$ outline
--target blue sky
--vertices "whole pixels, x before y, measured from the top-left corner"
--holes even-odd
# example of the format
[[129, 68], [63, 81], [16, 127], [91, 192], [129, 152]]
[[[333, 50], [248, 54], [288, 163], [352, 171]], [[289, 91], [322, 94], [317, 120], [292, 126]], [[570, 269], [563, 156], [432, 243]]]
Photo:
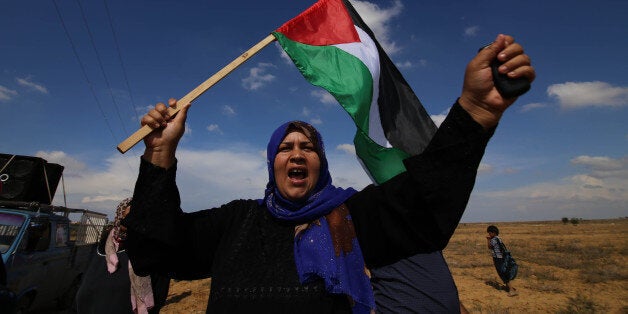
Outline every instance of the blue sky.
[[[538, 76], [532, 87], [504, 116], [484, 155], [474, 192], [462, 221], [556, 220], [562, 217], [611, 218], [628, 216], [628, 29], [626, 1], [495, 1], [443, 1], [375, 0], [352, 1], [435, 120], [439, 122], [460, 93], [464, 68], [478, 48], [492, 41], [499, 32], [513, 35], [531, 57]], [[122, 155], [115, 146], [138, 128], [138, 119], [149, 107], [170, 97], [180, 98], [275, 29], [311, 5], [315, 0], [173, 1], [24, 1], [4, 1], [0, 6], [0, 112], [0, 153], [35, 155], [63, 164], [67, 205], [112, 213], [119, 200], [132, 194], [143, 143]], [[308, 84], [272, 43], [195, 101], [188, 117], [187, 130], [178, 150], [179, 166], [178, 181], [185, 211], [214, 207], [235, 198], [260, 198], [267, 178], [264, 153], [268, 137], [278, 124], [296, 118], [314, 123], [324, 136], [335, 185], [361, 188], [370, 182], [354, 157], [352, 142], [354, 128], [349, 118], [325, 91]], [[62, 205], [64, 201], [60, 186], [53, 204]]]

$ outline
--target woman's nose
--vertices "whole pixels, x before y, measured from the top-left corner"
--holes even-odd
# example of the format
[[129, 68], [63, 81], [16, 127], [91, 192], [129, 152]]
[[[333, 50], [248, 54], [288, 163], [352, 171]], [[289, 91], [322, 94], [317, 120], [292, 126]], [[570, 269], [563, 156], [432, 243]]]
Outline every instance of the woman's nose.
[[295, 162], [299, 162], [304, 160], [305, 159], [302, 153], [299, 149], [297, 149], [293, 151], [290, 157], [290, 161]]

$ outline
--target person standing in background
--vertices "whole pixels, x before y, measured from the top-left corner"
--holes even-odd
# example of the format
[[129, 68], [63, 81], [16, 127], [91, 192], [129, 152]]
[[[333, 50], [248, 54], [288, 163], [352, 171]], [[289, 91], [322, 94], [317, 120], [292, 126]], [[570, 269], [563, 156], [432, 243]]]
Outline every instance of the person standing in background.
[[126, 216], [130, 210], [131, 197], [120, 202], [117, 208], [114, 224], [104, 228], [97, 250], [97, 255], [92, 258], [76, 296], [76, 310], [78, 314], [91, 313], [158, 313], [164, 304], [168, 294], [170, 278], [155, 275], [142, 277], [136, 275], [126, 254], [124, 244], [126, 237], [125, 228], [120, 225], [120, 220]]
[[506, 290], [509, 296], [514, 296], [518, 295], [517, 289], [512, 286], [510, 274], [504, 264], [505, 262], [505, 247], [499, 235], [499, 230], [495, 225], [490, 225], [487, 229], [487, 243], [488, 247], [492, 254], [494, 265], [496, 269], [499, 276], [502, 280], [506, 286]]

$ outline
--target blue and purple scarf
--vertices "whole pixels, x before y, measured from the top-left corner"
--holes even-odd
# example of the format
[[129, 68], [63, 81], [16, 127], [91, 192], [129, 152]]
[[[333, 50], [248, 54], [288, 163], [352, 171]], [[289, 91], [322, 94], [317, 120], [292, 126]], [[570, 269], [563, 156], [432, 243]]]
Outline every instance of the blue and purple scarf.
[[346, 294], [355, 302], [353, 313], [369, 313], [375, 306], [373, 293], [370, 281], [365, 272], [364, 260], [357, 239], [353, 238], [353, 250], [336, 255], [331, 236], [330, 228], [325, 216], [341, 205], [357, 191], [351, 188], [345, 189], [333, 186], [324, 149], [322, 138], [318, 131], [311, 135], [316, 137], [318, 144], [316, 148], [320, 161], [320, 170], [318, 182], [311, 194], [304, 202], [293, 202], [286, 199], [282, 196], [276, 186], [274, 171], [274, 162], [280, 144], [286, 135], [286, 131], [293, 121], [282, 125], [274, 131], [267, 147], [267, 160], [269, 179], [263, 201], [272, 216], [280, 220], [292, 222], [296, 224], [303, 224], [318, 221], [319, 223], [313, 223], [295, 237], [294, 252], [296, 266], [301, 282], [304, 283], [319, 278], [324, 280], [327, 292], [335, 294]]

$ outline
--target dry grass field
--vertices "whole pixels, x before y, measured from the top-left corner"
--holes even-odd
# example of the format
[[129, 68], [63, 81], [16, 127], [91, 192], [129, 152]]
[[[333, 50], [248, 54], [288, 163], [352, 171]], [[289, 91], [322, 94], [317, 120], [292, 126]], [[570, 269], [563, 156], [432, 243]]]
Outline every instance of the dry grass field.
[[[519, 273], [513, 284], [519, 291], [519, 296], [509, 297], [501, 287], [501, 282], [493, 266], [489, 251], [486, 246], [485, 231], [489, 223], [464, 223], [460, 225], [444, 253], [456, 281], [462, 302], [471, 313], [628, 313], [628, 226], [628, 219], [610, 220], [585, 220], [576, 225], [559, 221], [543, 222], [494, 223], [500, 228], [500, 235], [519, 264]], [[181, 281], [172, 283], [166, 307], [162, 309], [162, 313], [204, 313], [209, 291], [210, 279], [195, 281]]]
[[570, 223], [552, 222], [498, 223], [501, 237], [519, 264], [519, 273], [513, 284], [519, 290], [519, 296], [508, 297], [506, 292], [499, 289], [501, 282], [494, 268], [486, 246], [485, 231], [488, 224], [461, 224], [445, 251], [445, 255], [456, 281], [463, 304], [473, 313], [519, 313], [523, 312], [540, 313], [628, 313], [628, 219], [583, 221], [576, 225]]

